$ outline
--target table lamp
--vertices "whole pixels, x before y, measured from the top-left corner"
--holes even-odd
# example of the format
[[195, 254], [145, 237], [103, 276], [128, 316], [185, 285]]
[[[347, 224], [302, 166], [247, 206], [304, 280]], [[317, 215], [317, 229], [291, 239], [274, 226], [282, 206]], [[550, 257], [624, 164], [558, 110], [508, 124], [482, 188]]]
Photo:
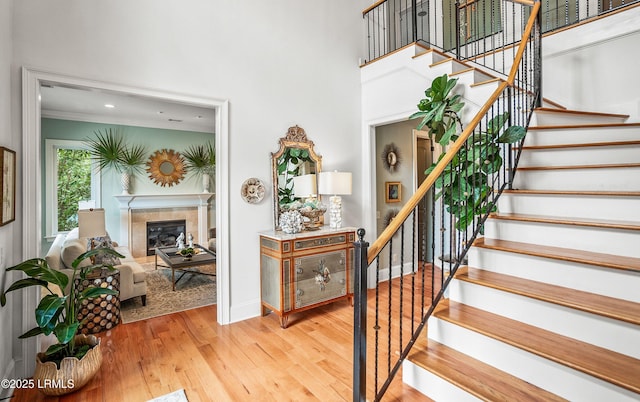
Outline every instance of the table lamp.
[[104, 209], [100, 208], [97, 209], [92, 208], [78, 211], [78, 224], [79, 232], [78, 236], [82, 238], [83, 237], [90, 239], [91, 243], [91, 249], [95, 249], [95, 238], [97, 237], [106, 236], [105, 217]]
[[301, 198], [303, 202], [310, 198], [315, 199], [317, 195], [316, 176], [315, 174], [308, 174], [304, 175], [296, 176], [293, 179], [293, 194], [295, 198]]
[[319, 194], [331, 195], [329, 208], [330, 228], [335, 229], [342, 227], [342, 203], [340, 195], [350, 195], [352, 192], [352, 176], [351, 172], [342, 172], [335, 171], [331, 172], [319, 172]]

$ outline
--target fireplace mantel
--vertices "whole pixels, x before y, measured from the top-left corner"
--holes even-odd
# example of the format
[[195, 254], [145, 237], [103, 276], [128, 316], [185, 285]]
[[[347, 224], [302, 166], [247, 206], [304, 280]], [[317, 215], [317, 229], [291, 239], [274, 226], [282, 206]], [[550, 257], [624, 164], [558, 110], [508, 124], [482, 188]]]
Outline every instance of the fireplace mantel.
[[119, 195], [113, 196], [119, 201], [120, 217], [120, 244], [129, 246], [131, 237], [131, 211], [137, 209], [181, 208], [186, 207], [198, 207], [198, 238], [202, 241], [206, 241], [208, 237], [208, 209], [210, 200], [214, 197], [215, 193], [191, 193], [189, 194], [139, 194]]
[[118, 195], [115, 196], [120, 205], [120, 209], [126, 208], [129, 209], [170, 208], [175, 207], [186, 207], [193, 206], [208, 205], [209, 200], [214, 196], [214, 193], [195, 193], [191, 194], [140, 194]]

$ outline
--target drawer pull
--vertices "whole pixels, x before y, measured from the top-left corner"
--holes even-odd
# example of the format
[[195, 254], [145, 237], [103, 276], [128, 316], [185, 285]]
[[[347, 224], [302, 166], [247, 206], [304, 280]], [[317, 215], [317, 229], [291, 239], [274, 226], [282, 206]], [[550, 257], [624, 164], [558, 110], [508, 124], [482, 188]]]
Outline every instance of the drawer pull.
[[304, 291], [300, 289], [299, 288], [296, 292], [297, 297], [298, 296], [302, 296], [304, 293]]
[[303, 269], [299, 267], [296, 269], [296, 273], [301, 274], [303, 273]]
[[339, 282], [344, 285], [346, 283], [345, 279], [341, 279]]

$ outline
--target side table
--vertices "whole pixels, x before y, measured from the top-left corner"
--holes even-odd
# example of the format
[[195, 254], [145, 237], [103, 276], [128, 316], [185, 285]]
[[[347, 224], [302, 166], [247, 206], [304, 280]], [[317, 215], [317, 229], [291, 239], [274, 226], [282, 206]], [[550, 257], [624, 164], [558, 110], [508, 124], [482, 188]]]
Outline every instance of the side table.
[[[79, 328], [80, 333], [85, 334], [94, 334], [102, 331], [111, 329], [119, 323], [120, 315], [120, 300], [119, 295], [103, 295], [93, 298], [83, 300], [77, 313], [77, 317], [81, 324]], [[112, 289], [119, 292], [120, 274], [118, 270], [112, 271], [104, 269], [89, 274], [86, 279], [82, 280], [79, 278], [75, 278], [75, 286], [76, 292], [81, 292], [90, 286], [106, 288]]]

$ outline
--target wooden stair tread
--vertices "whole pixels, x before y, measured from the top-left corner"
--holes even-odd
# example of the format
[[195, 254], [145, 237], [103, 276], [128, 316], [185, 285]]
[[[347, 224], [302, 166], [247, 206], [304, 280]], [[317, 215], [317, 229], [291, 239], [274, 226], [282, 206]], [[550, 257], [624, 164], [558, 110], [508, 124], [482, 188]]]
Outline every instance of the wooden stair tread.
[[518, 167], [519, 172], [520, 171], [545, 170], [558, 170], [581, 169], [589, 169], [612, 168], [633, 168], [640, 167], [640, 163], [626, 163], [621, 164], [606, 164], [584, 165], [579, 165], [557, 166], [534, 166]]
[[604, 128], [627, 127], [640, 127], [640, 123], [593, 123], [591, 124], [575, 124], [553, 125], [531, 126], [527, 127], [527, 131], [545, 130], [568, 129], [593, 129]]
[[598, 315], [634, 324], [640, 325], [640, 304], [621, 299], [614, 298], [545, 283], [470, 267], [465, 267], [457, 272], [456, 279], [512, 293]]
[[[530, 146], [524, 146], [520, 148], [523, 150], [537, 150], [560, 149], [582, 148], [597, 147], [604, 147], [623, 146], [627, 146], [640, 145], [640, 140], [636, 141], [615, 141], [605, 142], [583, 143], [561, 144], [546, 145]], [[518, 149], [518, 146], [513, 148]]]
[[494, 314], [445, 299], [446, 308], [439, 309], [433, 314], [438, 318], [481, 334], [582, 372], [640, 394], [640, 360], [603, 348], [599, 347]]
[[617, 114], [597, 112], [583, 111], [579, 110], [563, 109], [559, 109], [542, 107], [535, 108], [535, 112], [549, 113], [566, 114], [572, 114], [590, 116], [616, 117], [619, 118], [628, 118], [631, 116], [624, 114]]
[[429, 339], [423, 347], [414, 347], [408, 358], [413, 363], [453, 384], [480, 399], [486, 401], [565, 401], [558, 396], [511, 375], [437, 342]]
[[632, 191], [578, 191], [556, 190], [542, 190], [520, 189], [515, 190], [504, 190], [503, 193], [510, 194], [545, 195], [561, 195], [584, 196], [599, 196], [622, 197], [640, 197], [640, 192]]
[[640, 222], [636, 222], [596, 219], [571, 218], [524, 214], [510, 213], [491, 213], [489, 217], [493, 219], [507, 220], [527, 222], [535, 222], [557, 224], [578, 226], [595, 227], [613, 229], [636, 230], [640, 230]]
[[549, 246], [495, 239], [480, 238], [473, 242], [473, 246], [477, 247], [540, 257], [580, 263], [598, 266], [608, 268], [640, 272], [640, 259], [636, 258], [579, 250]]

